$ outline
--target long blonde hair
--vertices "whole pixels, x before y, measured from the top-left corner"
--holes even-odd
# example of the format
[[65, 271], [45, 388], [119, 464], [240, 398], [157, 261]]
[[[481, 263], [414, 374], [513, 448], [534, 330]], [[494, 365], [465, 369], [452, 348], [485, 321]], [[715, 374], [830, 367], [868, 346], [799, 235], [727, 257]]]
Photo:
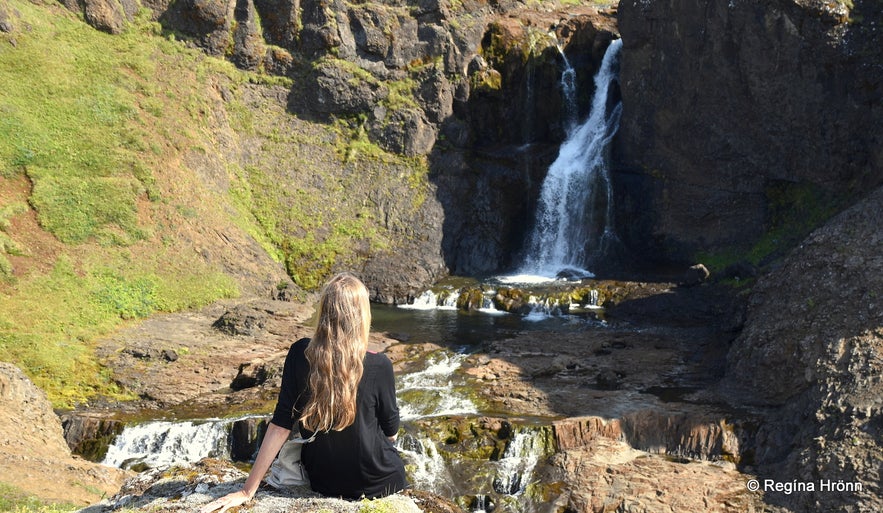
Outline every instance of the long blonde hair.
[[310, 365], [309, 382], [310, 395], [299, 420], [311, 431], [329, 431], [333, 429], [339, 431], [354, 423], [357, 408], [356, 401], [358, 386], [363, 374], [363, 360], [367, 349], [371, 320], [369, 297], [367, 289], [361, 281], [351, 274], [343, 273], [334, 277], [325, 285], [320, 298], [318, 324], [314, 335], [305, 351], [306, 357]]

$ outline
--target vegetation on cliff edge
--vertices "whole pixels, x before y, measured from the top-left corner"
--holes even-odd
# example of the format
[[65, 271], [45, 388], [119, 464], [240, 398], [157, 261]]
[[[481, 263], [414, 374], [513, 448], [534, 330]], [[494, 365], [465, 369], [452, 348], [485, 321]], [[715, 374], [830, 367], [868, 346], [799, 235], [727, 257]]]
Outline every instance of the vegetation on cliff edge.
[[47, 394], [55, 407], [69, 407], [98, 395], [128, 398], [95, 358], [94, 342], [127, 321], [159, 312], [196, 307], [239, 293], [235, 280], [201, 258], [186, 242], [187, 232], [198, 220], [209, 223], [230, 216], [211, 204], [225, 202], [202, 187], [180, 163], [181, 153], [210, 131], [204, 122], [203, 84], [213, 75], [236, 76], [230, 64], [206, 58], [160, 36], [158, 27], [144, 16], [124, 35], [112, 36], [96, 31], [60, 7], [12, 1], [26, 30], [0, 35], [0, 198], [3, 215], [4, 270], [0, 287], [0, 359], [18, 364]]
[[426, 160], [401, 158], [368, 143], [357, 120], [305, 121], [287, 111], [284, 99], [293, 80], [240, 71], [227, 61], [210, 57], [175, 39], [143, 10], [123, 34], [115, 36], [97, 31], [60, 5], [10, 0], [18, 30], [0, 34], [0, 294], [0, 359], [18, 364], [49, 396], [55, 408], [67, 408], [101, 396], [129, 398], [95, 356], [96, 341], [128, 322], [157, 313], [193, 308], [239, 294], [239, 276], [233, 276], [226, 250], [245, 238], [224, 242], [228, 233], [248, 234], [306, 290], [316, 288], [334, 269], [359, 267], [370, 255], [389, 250], [412, 233], [404, 220], [427, 196]]

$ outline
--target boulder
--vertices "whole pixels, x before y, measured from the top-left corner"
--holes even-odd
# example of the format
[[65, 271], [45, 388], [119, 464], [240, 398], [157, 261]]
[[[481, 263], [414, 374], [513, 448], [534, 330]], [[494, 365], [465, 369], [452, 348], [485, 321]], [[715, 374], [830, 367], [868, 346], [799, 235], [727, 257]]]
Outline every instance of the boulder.
[[109, 415], [95, 412], [79, 413], [72, 412], [61, 415], [61, 419], [65, 440], [73, 453], [82, 456], [91, 461], [99, 461], [103, 460], [109, 445], [123, 430], [125, 426], [124, 422], [113, 418]]
[[[61, 421], [52, 408], [44, 392], [37, 388], [20, 369], [10, 363], [0, 362], [0, 482], [47, 500], [83, 505], [96, 501], [103, 495], [115, 493], [129, 473], [124, 471], [88, 462], [72, 456], [64, 435]], [[53, 484], [47, 488], [47, 483]]]
[[368, 111], [389, 94], [388, 88], [368, 73], [345, 61], [328, 59], [317, 64], [309, 80], [309, 87], [304, 91], [306, 98], [306, 106], [313, 111], [323, 114], [346, 115], [356, 114]]
[[[135, 15], [140, 6], [139, 0], [62, 0], [61, 3], [70, 11], [83, 15], [84, 20], [94, 28], [112, 34], [119, 34], [123, 32], [129, 22], [133, 21]], [[0, 12], [0, 19], [2, 19], [2, 12]]]
[[238, 461], [253, 462], [260, 448], [260, 445], [267, 427], [269, 420], [268, 418], [249, 417], [234, 422], [231, 427], [230, 438], [230, 456], [233, 461]]
[[440, 123], [453, 114], [453, 93], [454, 87], [441, 70], [435, 67], [431, 67], [420, 73], [419, 84], [416, 93], [416, 98], [429, 121], [436, 124]]
[[298, 2], [291, 0], [254, 0], [254, 6], [260, 18], [263, 36], [268, 44], [282, 47], [290, 51], [296, 50], [296, 44], [298, 36], [298, 28], [300, 21], [298, 15]]
[[223, 56], [227, 51], [233, 23], [233, 10], [235, 3], [222, 0], [180, 0], [169, 4], [166, 11], [159, 13], [159, 20], [163, 25], [178, 31], [185, 35], [193, 38], [194, 42], [205, 50], [209, 55], [218, 56]]
[[282, 368], [284, 364], [284, 358], [273, 358], [268, 360], [259, 360], [251, 361], [240, 364], [236, 377], [231, 382], [229, 386], [232, 390], [236, 391], [263, 385], [266, 384], [277, 387], [281, 385], [281, 380]]
[[7, 0], [0, 0], [0, 32], [7, 33], [12, 33], [16, 27], [16, 23], [21, 15], [15, 9], [9, 6]]
[[100, 30], [113, 34], [121, 34], [127, 23], [133, 20], [135, 12], [137, 11], [138, 5], [137, 0], [85, 0], [83, 3], [83, 9], [84, 19], [92, 26]]
[[[117, 494], [96, 504], [82, 509], [79, 513], [108, 513], [116, 511], [194, 511], [213, 500], [232, 492], [240, 490], [247, 474], [237, 468], [232, 463], [211, 459], [205, 459], [191, 466], [152, 469], [129, 479]], [[357, 513], [367, 511], [381, 511], [389, 513], [418, 513], [422, 511], [413, 499], [404, 494], [395, 494], [381, 499], [354, 501], [322, 497], [306, 487], [297, 486], [280, 490], [269, 488], [260, 488], [248, 506], [248, 511], [255, 513], [269, 513], [283, 511], [324, 511], [334, 513]], [[440, 509], [433, 511], [457, 511], [456, 507], [448, 510]], [[450, 503], [439, 497], [435, 502]]]
[[426, 118], [422, 110], [414, 108], [406, 108], [385, 113], [384, 118], [374, 120], [369, 132], [369, 136], [385, 149], [392, 152], [409, 156], [425, 155], [429, 153], [436, 140], [437, 130]]
[[684, 461], [650, 455], [630, 448], [622, 442], [600, 438], [595, 441], [591, 448], [563, 451], [551, 459], [560, 473], [560, 479], [570, 486], [553, 500], [558, 509], [580, 513], [590, 513], [612, 511], [639, 512], [703, 511], [725, 513], [749, 513], [770, 511], [763, 503], [761, 494], [747, 490], [745, 476], [724, 463]]
[[265, 42], [261, 30], [257, 12], [253, 0], [237, 0], [234, 15], [235, 24], [233, 32], [233, 53], [229, 58], [240, 68], [253, 71], [259, 70], [266, 52]]
[[310, 59], [323, 55], [340, 46], [342, 41], [338, 29], [338, 21], [335, 12], [342, 13], [346, 12], [346, 6], [337, 4], [334, 0], [305, 0], [300, 3], [302, 28], [299, 37], [299, 50]]
[[251, 304], [245, 303], [246, 304], [237, 305], [227, 311], [212, 324], [212, 327], [218, 330], [231, 335], [239, 335], [254, 336], [264, 330], [267, 325], [270, 314], [264, 309]]

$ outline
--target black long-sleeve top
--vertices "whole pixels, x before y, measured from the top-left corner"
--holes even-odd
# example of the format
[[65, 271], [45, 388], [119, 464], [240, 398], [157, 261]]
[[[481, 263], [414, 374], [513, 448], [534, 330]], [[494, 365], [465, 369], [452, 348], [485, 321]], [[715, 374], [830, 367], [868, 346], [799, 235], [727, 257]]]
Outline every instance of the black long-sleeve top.
[[[381, 497], [401, 490], [407, 486], [403, 462], [389, 437], [397, 433], [399, 426], [399, 414], [396, 401], [394, 376], [391, 362], [385, 355], [368, 352], [364, 361], [364, 372], [358, 387], [356, 421], [341, 431], [320, 432], [313, 442], [304, 444], [301, 457], [313, 489], [322, 495], [352, 499]], [[282, 383], [276, 408], [271, 423], [290, 430], [305, 407], [309, 392], [308, 380], [309, 365], [304, 352], [310, 341], [306, 338], [298, 341], [291, 346], [284, 365]], [[314, 434], [298, 422], [302, 437], [307, 438]]]

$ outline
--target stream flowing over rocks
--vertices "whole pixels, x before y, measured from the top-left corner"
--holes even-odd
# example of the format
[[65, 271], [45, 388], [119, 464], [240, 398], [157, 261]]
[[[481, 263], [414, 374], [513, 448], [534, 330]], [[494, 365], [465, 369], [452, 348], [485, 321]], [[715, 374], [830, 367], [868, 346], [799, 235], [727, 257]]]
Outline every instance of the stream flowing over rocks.
[[[404, 428], [402, 450], [437, 453], [454, 482], [474, 483], [473, 495], [483, 488], [505, 510], [517, 507], [527, 511], [602, 511], [614, 504], [631, 511], [698, 510], [711, 503], [711, 511], [761, 511], [761, 497], [745, 489], [746, 476], [736, 468], [748, 450], [755, 417], [740, 415], [725, 406], [688, 398], [720, 379], [732, 314], [728, 295], [707, 287], [680, 288], [670, 283], [620, 283], [604, 289], [622, 288], [606, 311], [608, 326], [594, 321], [566, 332], [533, 329], [482, 343], [453, 367], [436, 358], [442, 348], [410, 335], [405, 327], [391, 336], [373, 335], [371, 346], [388, 354], [402, 380], [402, 393], [412, 398], [407, 379], [428, 360], [437, 360], [441, 369], [462, 367], [464, 383], [484, 411], [502, 414], [448, 413], [420, 418]], [[104, 347], [120, 380], [140, 380], [142, 418], [159, 406], [165, 416], [218, 415], [222, 412], [268, 411], [272, 406], [288, 342], [309, 332], [301, 326], [309, 312], [293, 314], [289, 303], [260, 302], [210, 307], [198, 313], [158, 316], [109, 338]], [[117, 495], [87, 511], [113, 511], [123, 508], [157, 511], [186, 510], [237, 487], [245, 476], [227, 463], [203, 461], [195, 466], [162, 466], [131, 479]], [[262, 492], [250, 511], [260, 511], [277, 506], [350, 511], [302, 489], [289, 496]], [[416, 492], [431, 492], [422, 500], [446, 505], [450, 512], [470, 508], [468, 495], [443, 498], [445, 485], [414, 475]], [[99, 425], [100, 409], [66, 415], [66, 431], [73, 436]], [[172, 361], [163, 355], [169, 343], [162, 333], [175, 333], [176, 344], [189, 348]], [[519, 444], [524, 435], [534, 438], [529, 475]], [[250, 439], [259, 437], [260, 417], [250, 427], [236, 428]], [[237, 449], [233, 451], [251, 455], [255, 449]], [[105, 418], [120, 416], [106, 409]], [[231, 335], [231, 325], [243, 328]], [[223, 355], [223, 359], [206, 359], [210, 355]]]
[[[688, 287], [662, 283], [620, 283], [625, 288], [604, 310], [605, 321], [567, 330], [529, 330], [484, 343], [463, 361], [463, 370], [485, 411], [505, 412], [505, 417], [448, 415], [419, 422], [441, 438], [436, 448], [461, 465], [479, 458], [501, 459], [514, 439], [514, 429], [533, 428], [548, 449], [535, 472], [532, 504], [549, 511], [748, 511], [805, 512], [825, 510], [876, 511], [881, 506], [880, 481], [881, 318], [877, 304], [882, 234], [873, 218], [883, 205], [882, 188], [811, 235], [783, 263], [761, 277], [747, 298], [710, 283]], [[264, 331], [230, 335], [219, 329], [218, 319], [247, 318], [243, 306], [230, 305], [199, 317], [178, 314], [178, 319], [209, 348], [222, 349], [221, 342], [256, 347], [279, 336], [278, 349], [255, 365], [230, 361], [209, 369], [199, 355], [199, 344], [187, 341], [195, 350], [170, 362], [161, 355], [162, 340], [146, 323], [114, 337], [120, 360], [128, 359], [126, 347], [139, 347], [141, 353], [157, 355], [132, 375], [156, 375], [148, 369], [174, 366], [174, 375], [188, 375], [189, 369], [225, 373], [223, 380], [201, 382], [197, 389], [163, 403], [171, 412], [181, 405], [199, 412], [203, 399], [207, 409], [253, 407], [260, 396], [270, 401], [278, 383], [273, 380], [282, 364], [286, 340], [299, 336], [303, 319], [265, 304]], [[218, 495], [244, 478], [223, 463], [203, 462], [195, 467], [144, 474], [94, 511], [109, 511], [122, 507], [174, 511]], [[374, 347], [391, 356], [398, 374], [405, 375], [440, 346], [422, 343], [401, 332], [373, 338]], [[814, 483], [814, 490], [789, 493], [771, 488], [753, 492], [746, 486], [749, 479], [779, 483]], [[290, 507], [320, 500], [303, 490], [288, 498], [262, 494], [252, 511], [285, 499]], [[155, 402], [169, 376], [144, 384], [143, 395]], [[861, 484], [840, 492], [821, 490], [823, 481]], [[222, 387], [236, 378], [247, 385], [237, 390]], [[462, 499], [453, 508], [470, 508]], [[782, 349], [797, 343], [800, 350]]]

